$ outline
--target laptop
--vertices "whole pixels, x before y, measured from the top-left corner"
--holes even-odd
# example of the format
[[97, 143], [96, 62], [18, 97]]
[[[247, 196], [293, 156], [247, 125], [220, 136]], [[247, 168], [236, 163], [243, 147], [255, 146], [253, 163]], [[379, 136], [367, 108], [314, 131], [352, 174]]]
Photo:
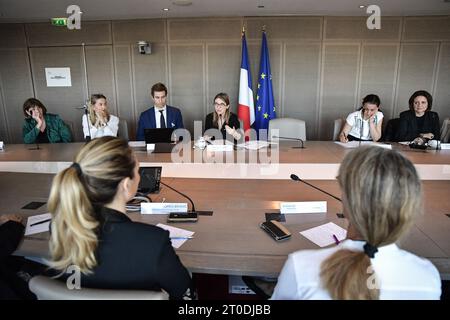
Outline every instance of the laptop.
[[152, 129], [144, 129], [145, 140], [146, 144], [167, 143], [171, 143], [173, 142], [172, 138], [172, 134], [174, 130], [174, 128], [154, 128]]
[[173, 143], [172, 138], [172, 134], [175, 128], [156, 128], [152, 129], [144, 129], [145, 140], [146, 144], [155, 144], [155, 149], [151, 152], [156, 153], [171, 153], [173, 148], [175, 147], [176, 143]]
[[138, 192], [145, 194], [154, 193], [158, 193], [160, 189], [160, 184], [162, 168], [161, 166], [157, 167], [140, 167], [139, 172], [141, 179], [138, 188]]

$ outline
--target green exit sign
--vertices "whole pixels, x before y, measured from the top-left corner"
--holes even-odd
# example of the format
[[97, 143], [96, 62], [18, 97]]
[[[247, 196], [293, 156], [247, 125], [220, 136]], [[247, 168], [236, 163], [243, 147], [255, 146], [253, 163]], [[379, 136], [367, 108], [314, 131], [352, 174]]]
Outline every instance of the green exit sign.
[[67, 26], [67, 18], [51, 18], [51, 21], [52, 25], [59, 26]]

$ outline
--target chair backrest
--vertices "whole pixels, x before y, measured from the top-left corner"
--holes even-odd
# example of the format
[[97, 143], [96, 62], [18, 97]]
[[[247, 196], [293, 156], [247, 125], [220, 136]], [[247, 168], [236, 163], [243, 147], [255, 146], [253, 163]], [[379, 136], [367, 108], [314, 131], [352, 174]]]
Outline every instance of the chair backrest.
[[380, 140], [382, 141], [391, 142], [395, 142], [397, 139], [397, 133], [400, 121], [400, 118], [394, 118], [389, 120], [386, 124], [384, 131]]
[[76, 141], [74, 127], [74, 123], [71, 121], [67, 120], [63, 120], [63, 121], [69, 129], [70, 131], [70, 133], [72, 137], [72, 141]]
[[78, 289], [68, 289], [65, 282], [60, 281], [44, 276], [35, 276], [29, 280], [29, 289], [35, 294], [39, 300], [168, 300], [168, 293], [161, 291], [127, 290], [99, 289], [84, 288]]
[[345, 122], [346, 121], [342, 118], [339, 118], [334, 120], [333, 135], [333, 136], [332, 140], [335, 141], [339, 140], [339, 135], [342, 129]]
[[119, 119], [118, 132], [117, 136], [127, 141], [129, 140], [128, 127], [126, 119]]
[[[306, 141], [306, 125], [304, 120], [295, 119], [291, 118], [277, 118], [269, 121], [269, 140], [274, 140], [274, 136], [302, 139], [304, 141]], [[279, 130], [278, 134], [272, 132], [274, 128]], [[279, 140], [283, 140], [281, 137]]]
[[446, 143], [450, 142], [450, 118], [445, 118], [447, 119], [444, 119], [441, 129], [441, 141], [442, 143]]

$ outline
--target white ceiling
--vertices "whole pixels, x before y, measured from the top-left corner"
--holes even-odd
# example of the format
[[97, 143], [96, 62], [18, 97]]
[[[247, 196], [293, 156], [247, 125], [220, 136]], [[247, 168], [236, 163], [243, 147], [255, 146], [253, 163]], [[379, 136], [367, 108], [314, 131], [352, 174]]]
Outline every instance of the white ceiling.
[[[316, 15], [350, 16], [367, 15], [364, 9], [360, 9], [358, 5], [366, 5], [375, 4], [380, 6], [382, 16], [440, 15], [450, 15], [450, 0], [189, 0], [193, 4], [189, 6], [178, 6], [174, 4], [175, 0], [32, 0], [0, 0], [0, 22], [23, 22], [46, 21], [52, 17], [67, 17], [66, 9], [68, 5], [74, 4], [78, 5], [83, 13], [82, 20], [100, 20], [189, 17], [245, 16], [298, 15]], [[170, 8], [168, 12], [162, 11], [162, 8]], [[258, 5], [264, 5], [264, 8], [258, 8]]]

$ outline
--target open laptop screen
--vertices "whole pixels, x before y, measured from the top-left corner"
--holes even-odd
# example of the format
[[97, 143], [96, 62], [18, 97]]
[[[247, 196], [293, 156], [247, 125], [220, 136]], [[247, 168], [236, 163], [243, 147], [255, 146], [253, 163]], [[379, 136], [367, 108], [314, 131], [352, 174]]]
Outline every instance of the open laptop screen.
[[172, 141], [172, 134], [174, 130], [174, 128], [156, 128], [152, 129], [144, 129], [145, 140], [146, 144], [165, 143], [171, 143]]

